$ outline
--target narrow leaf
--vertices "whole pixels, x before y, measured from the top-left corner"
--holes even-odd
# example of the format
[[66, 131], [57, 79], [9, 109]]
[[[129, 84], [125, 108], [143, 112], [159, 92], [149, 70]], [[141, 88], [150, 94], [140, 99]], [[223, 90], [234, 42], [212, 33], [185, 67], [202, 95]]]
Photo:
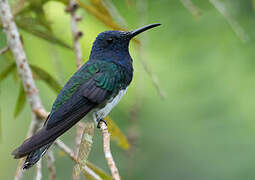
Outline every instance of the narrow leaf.
[[49, 74], [49, 73], [37, 66], [33, 65], [30, 64], [30, 66], [34, 74], [42, 80], [53, 90], [57, 93], [59, 93], [59, 92], [62, 88], [62, 87], [56, 79]]
[[90, 5], [88, 5], [84, 3], [79, 0], [76, 0], [77, 3], [80, 7], [84, 9], [89, 13], [94, 16], [103, 23], [107, 26], [116, 30], [121, 30], [125, 31], [126, 29], [115, 23], [111, 17], [106, 15], [97, 9], [97, 7]]
[[12, 63], [6, 67], [0, 74], [0, 81], [4, 79], [14, 70], [16, 66], [15, 63]]
[[181, 2], [184, 6], [185, 7], [187, 8], [194, 17], [198, 17], [202, 14], [201, 13], [198, 7], [195, 6], [191, 0], [180, 0]]
[[115, 20], [115, 22], [122, 27], [126, 27], [126, 25], [127, 25], [125, 21], [118, 11], [117, 9], [114, 5], [110, 0], [90, 0], [90, 1], [92, 5], [99, 13], [103, 14], [105, 19], [108, 19], [108, 21], [113, 21], [113, 24]]
[[26, 94], [24, 90], [23, 84], [21, 83], [20, 82], [20, 86], [18, 98], [16, 104], [14, 113], [14, 117], [16, 118], [24, 108], [26, 100]]
[[[86, 165], [91, 169], [104, 180], [112, 180], [112, 177], [101, 169], [93, 164], [89, 162], [87, 162]], [[93, 178], [91, 179], [89, 179], [89, 177], [87, 173], [84, 173], [84, 174], [87, 179], [88, 176], [88, 180], [93, 180]]]
[[130, 144], [127, 139], [125, 135], [124, 135], [120, 129], [108, 115], [105, 119], [105, 120], [107, 123], [108, 129], [110, 133], [111, 137], [111, 139], [115, 140], [116, 141], [118, 146], [125, 150], [128, 150], [130, 146]]
[[107, 9], [106, 10], [104, 3], [103, 5], [103, 0], [89, 0], [91, 4], [95, 7], [95, 9], [106, 16], [108, 17], [106, 18], [111, 18], [111, 16]]
[[51, 43], [55, 44], [71, 49], [71, 47], [67, 44], [58, 38], [42, 24], [38, 23], [40, 21], [34, 20], [36, 19], [25, 17], [27, 18], [20, 18], [16, 20], [17, 25], [22, 29], [27, 32], [45, 40], [49, 41]]
[[92, 122], [87, 122], [89, 123], [85, 123], [85, 125], [82, 136], [81, 142], [77, 159], [77, 164], [75, 166], [75, 172], [76, 176], [79, 176], [82, 170], [82, 166], [85, 166], [92, 146], [94, 133], [94, 123]]
[[246, 33], [244, 29], [233, 16], [228, 9], [224, 2], [223, 2], [219, 0], [209, 0], [210, 3], [218, 10], [230, 25], [231, 26], [233, 30], [240, 39], [241, 41], [245, 43], [249, 41], [250, 39], [250, 37]]

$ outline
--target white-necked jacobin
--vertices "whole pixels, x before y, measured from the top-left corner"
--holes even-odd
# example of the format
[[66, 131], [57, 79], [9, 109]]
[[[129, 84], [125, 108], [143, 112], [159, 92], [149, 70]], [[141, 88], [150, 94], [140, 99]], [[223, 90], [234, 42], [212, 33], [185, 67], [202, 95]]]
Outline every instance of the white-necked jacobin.
[[23, 166], [24, 169], [28, 169], [32, 166], [41, 158], [56, 139], [73, 126], [86, 115], [91, 112], [96, 123], [105, 118], [105, 117], [120, 100], [123, 96], [132, 80], [133, 76], [133, 70], [132, 59], [129, 53], [129, 43], [132, 38], [140, 33], [152, 28], [161, 25], [156, 22], [133, 31], [106, 31], [99, 34], [93, 44], [89, 60], [70, 78], [58, 95], [53, 105], [50, 113], [43, 127], [34, 135], [23, 142], [23, 144], [13, 151], [12, 154], [16, 158], [20, 158], [27, 156], [26, 160]]

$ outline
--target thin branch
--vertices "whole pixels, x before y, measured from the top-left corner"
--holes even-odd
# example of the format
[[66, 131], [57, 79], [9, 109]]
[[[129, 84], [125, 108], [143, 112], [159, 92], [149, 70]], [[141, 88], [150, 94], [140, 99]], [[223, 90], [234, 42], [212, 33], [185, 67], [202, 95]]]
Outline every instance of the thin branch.
[[[64, 152], [76, 163], [78, 162], [74, 152], [71, 150], [73, 149], [71, 149], [60, 140], [58, 139], [53, 143], [57, 146]], [[102, 180], [94, 171], [87, 166], [83, 166], [82, 169], [90, 175], [96, 180]]]
[[233, 17], [227, 10], [226, 6], [225, 5], [222, 1], [216, 0], [209, 0], [209, 1], [223, 16], [225, 18], [241, 41], [245, 43], [245, 42], [249, 41], [249, 37], [245, 32], [243, 28]]
[[76, 57], [76, 64], [78, 69], [79, 69], [82, 63], [82, 53], [79, 41], [78, 41], [82, 36], [83, 35], [81, 31], [78, 30], [77, 21], [80, 21], [81, 19], [81, 17], [76, 16], [76, 14], [75, 13], [78, 7], [77, 2], [76, 4], [75, 0], [70, 0], [69, 3], [69, 4], [66, 9], [66, 12], [69, 12], [71, 15], [71, 25], [73, 41], [73, 44]]
[[72, 160], [76, 162], [77, 161], [74, 153], [72, 150], [73, 149], [71, 149], [60, 140], [58, 139], [53, 143], [57, 146], [69, 156]]
[[113, 179], [114, 180], [120, 180], [121, 178], [119, 174], [119, 172], [117, 168], [113, 158], [112, 155], [110, 147], [110, 136], [106, 123], [104, 121], [100, 121], [99, 123], [99, 127], [102, 133], [103, 137], [104, 147], [104, 151], [105, 157], [107, 161], [109, 168], [110, 168]]
[[41, 109], [35, 109], [33, 112], [38, 116], [43, 119], [47, 119], [47, 118], [49, 114], [49, 112], [48, 112], [43, 108], [39, 108]]
[[42, 160], [41, 159], [37, 162], [36, 167], [36, 178], [35, 179], [37, 180], [41, 180], [42, 178]]
[[75, 138], [76, 144], [76, 155], [78, 155], [79, 150], [82, 137], [83, 132], [85, 125], [83, 122], [79, 122], [77, 125], [76, 140]]
[[23, 173], [22, 166], [25, 160], [25, 158], [23, 158], [19, 160], [17, 168], [15, 175], [14, 180], [18, 180], [22, 179], [23, 175]]
[[201, 14], [199, 8], [196, 7], [191, 0], [180, 0], [181, 2], [184, 6], [185, 7], [187, 8], [194, 17], [199, 17]]
[[8, 46], [4, 47], [4, 48], [0, 50], [0, 55], [1, 55], [8, 51], [9, 49], [9, 47]]
[[53, 153], [51, 150], [48, 150], [47, 157], [47, 165], [49, 172], [49, 179], [52, 180], [56, 180], [56, 174], [55, 161]]

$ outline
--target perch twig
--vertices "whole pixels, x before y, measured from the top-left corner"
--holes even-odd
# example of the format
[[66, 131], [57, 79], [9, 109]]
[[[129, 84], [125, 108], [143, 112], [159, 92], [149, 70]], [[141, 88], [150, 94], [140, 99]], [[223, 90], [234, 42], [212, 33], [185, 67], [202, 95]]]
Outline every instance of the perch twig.
[[[58, 146], [62, 151], [66, 153], [69, 157], [70, 158], [76, 163], [77, 163], [77, 159], [74, 152], [65, 144], [60, 140], [59, 139], [54, 142], [56, 146]], [[83, 170], [93, 177], [96, 180], [102, 180], [94, 171], [87, 166], [83, 166], [83, 168], [82, 166]]]
[[100, 121], [99, 123], [99, 127], [103, 136], [104, 150], [105, 157], [107, 161], [109, 168], [110, 168], [113, 179], [114, 180], [119, 180], [121, 179], [119, 173], [118, 169], [117, 168], [113, 158], [112, 155], [110, 147], [110, 134], [107, 127], [106, 123], [104, 121]]

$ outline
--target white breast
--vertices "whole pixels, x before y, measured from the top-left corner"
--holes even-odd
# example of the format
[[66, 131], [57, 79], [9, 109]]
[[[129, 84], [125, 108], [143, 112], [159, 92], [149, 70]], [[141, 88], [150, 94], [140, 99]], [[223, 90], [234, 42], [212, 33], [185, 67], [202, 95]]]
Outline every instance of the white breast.
[[119, 102], [126, 92], [128, 88], [128, 86], [125, 90], [121, 90], [116, 96], [116, 97], [109, 100], [103, 108], [99, 109], [96, 110], [93, 114], [93, 118], [96, 123], [98, 122], [98, 120], [105, 118], [110, 112]]

